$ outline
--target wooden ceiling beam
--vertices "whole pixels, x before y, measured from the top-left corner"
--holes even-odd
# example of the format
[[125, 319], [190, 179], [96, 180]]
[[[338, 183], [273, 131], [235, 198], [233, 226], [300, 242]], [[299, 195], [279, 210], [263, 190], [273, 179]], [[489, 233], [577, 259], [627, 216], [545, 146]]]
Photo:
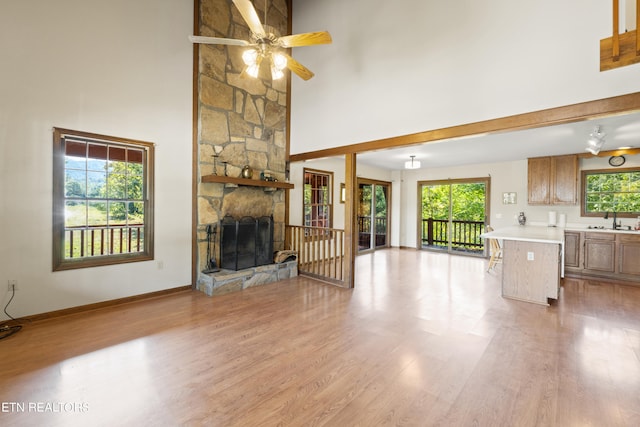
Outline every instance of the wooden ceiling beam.
[[500, 133], [521, 130], [539, 128], [547, 126], [572, 123], [592, 119], [635, 112], [640, 112], [640, 91], [630, 94], [554, 108], [477, 122], [382, 139], [325, 149], [294, 154], [290, 155], [290, 161], [293, 162], [372, 151], [410, 146], [456, 138], [486, 134]]

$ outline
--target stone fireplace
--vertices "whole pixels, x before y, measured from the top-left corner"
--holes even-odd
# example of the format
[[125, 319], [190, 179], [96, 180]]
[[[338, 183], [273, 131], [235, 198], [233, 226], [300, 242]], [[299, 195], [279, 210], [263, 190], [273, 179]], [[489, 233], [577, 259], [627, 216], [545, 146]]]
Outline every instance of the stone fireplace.
[[237, 219], [227, 216], [222, 219], [220, 229], [220, 268], [236, 271], [249, 268], [273, 263], [273, 219], [269, 217], [258, 218], [248, 217]]
[[[225, 217], [239, 218], [248, 217], [270, 217], [273, 236], [271, 253], [284, 249], [285, 203], [285, 189], [253, 186], [249, 183], [204, 182], [201, 177], [208, 176], [239, 178], [245, 165], [253, 170], [253, 179], [257, 179], [262, 173], [282, 182], [286, 181], [287, 157], [286, 133], [287, 95], [287, 77], [272, 82], [269, 70], [262, 70], [257, 80], [243, 75], [242, 46], [199, 45], [197, 85], [197, 139], [197, 174], [200, 178], [197, 190], [197, 251], [196, 274], [199, 278], [207, 267], [208, 253], [207, 226], [216, 225], [219, 231]], [[245, 22], [232, 2], [227, 0], [201, 0], [199, 14], [199, 35], [249, 40], [249, 31]], [[268, 0], [266, 18], [269, 24], [283, 34], [288, 34], [287, 22], [288, 12], [286, 0]], [[215, 245], [216, 262], [221, 268], [220, 243], [219, 238]], [[265, 16], [264, 2], [255, 2], [254, 6], [261, 17]]]

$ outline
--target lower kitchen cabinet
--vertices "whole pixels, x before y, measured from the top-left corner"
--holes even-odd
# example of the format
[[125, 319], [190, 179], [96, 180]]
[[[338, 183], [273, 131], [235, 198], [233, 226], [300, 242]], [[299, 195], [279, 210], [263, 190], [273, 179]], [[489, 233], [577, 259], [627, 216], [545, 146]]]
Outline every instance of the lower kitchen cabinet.
[[503, 247], [503, 263], [502, 296], [518, 300], [548, 305], [548, 298], [558, 299], [560, 284], [560, 247], [558, 243], [549, 243], [509, 240], [505, 239]]
[[619, 233], [568, 231], [565, 232], [565, 273], [583, 276], [594, 276], [627, 281], [640, 282], [640, 233]]
[[586, 270], [592, 270], [598, 272], [604, 272], [615, 273], [615, 259], [616, 251], [615, 234], [611, 233], [585, 233], [584, 240], [584, 261], [583, 268]]
[[619, 266], [618, 264], [620, 274], [629, 275], [634, 275], [640, 277], [640, 236], [632, 235], [627, 235], [621, 234], [619, 237], [618, 250]]
[[580, 256], [581, 232], [567, 231], [565, 233], [565, 244], [564, 242], [565, 257], [564, 258], [565, 268], [580, 268]]

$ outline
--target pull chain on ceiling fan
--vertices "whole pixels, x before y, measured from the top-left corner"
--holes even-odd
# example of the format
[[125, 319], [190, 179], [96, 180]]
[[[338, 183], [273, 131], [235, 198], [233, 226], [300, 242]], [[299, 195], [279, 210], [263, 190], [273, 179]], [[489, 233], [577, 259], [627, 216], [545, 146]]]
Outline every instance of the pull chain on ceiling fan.
[[[188, 36], [193, 43], [228, 45], [249, 47], [243, 53], [242, 58], [246, 66], [244, 72], [254, 78], [258, 77], [259, 71], [262, 64], [266, 60], [270, 67], [273, 79], [279, 79], [284, 75], [283, 71], [286, 67], [304, 80], [308, 80], [313, 77], [314, 73], [286, 53], [285, 49], [296, 47], [323, 44], [328, 44], [332, 42], [331, 35], [326, 31], [304, 33], [285, 36], [280, 36], [274, 28], [262, 24], [254, 7], [250, 0], [232, 0], [251, 31], [250, 41], [226, 38], [199, 36]], [[265, 0], [264, 19], [265, 24], [267, 17], [267, 9]]]

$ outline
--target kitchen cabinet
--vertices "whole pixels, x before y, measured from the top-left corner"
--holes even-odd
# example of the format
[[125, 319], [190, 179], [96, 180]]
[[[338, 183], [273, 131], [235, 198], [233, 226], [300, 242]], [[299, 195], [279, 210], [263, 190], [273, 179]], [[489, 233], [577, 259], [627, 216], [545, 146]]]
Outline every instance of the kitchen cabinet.
[[640, 233], [634, 232], [593, 232], [570, 230], [566, 230], [564, 249], [565, 273], [570, 275], [585, 276], [592, 276], [640, 283]]
[[551, 162], [550, 157], [540, 157], [536, 158], [528, 158], [528, 204], [549, 204], [550, 200], [550, 168]]
[[567, 155], [563, 156], [528, 158], [528, 203], [531, 205], [575, 205], [578, 201], [578, 169], [579, 167], [577, 155]]
[[503, 247], [503, 267], [502, 296], [507, 298], [547, 305], [549, 298], [558, 299], [560, 284], [560, 244], [553, 242], [536, 242], [505, 239]]
[[613, 273], [615, 270], [615, 234], [611, 233], [590, 233], [586, 232], [584, 240], [584, 270], [592, 270], [600, 272], [606, 272]]
[[550, 299], [558, 299], [559, 295], [561, 272], [561, 249], [564, 238], [564, 231], [555, 227], [537, 226], [515, 226], [484, 233], [481, 237], [488, 239], [503, 239], [503, 248], [502, 297], [540, 304], [548, 305]]
[[619, 257], [618, 268], [618, 273], [625, 275], [634, 275], [640, 277], [640, 235], [626, 234], [620, 234], [618, 237], [618, 253]]
[[565, 268], [579, 268], [580, 264], [581, 232], [567, 231], [565, 233], [565, 242], [564, 246], [565, 252]]

